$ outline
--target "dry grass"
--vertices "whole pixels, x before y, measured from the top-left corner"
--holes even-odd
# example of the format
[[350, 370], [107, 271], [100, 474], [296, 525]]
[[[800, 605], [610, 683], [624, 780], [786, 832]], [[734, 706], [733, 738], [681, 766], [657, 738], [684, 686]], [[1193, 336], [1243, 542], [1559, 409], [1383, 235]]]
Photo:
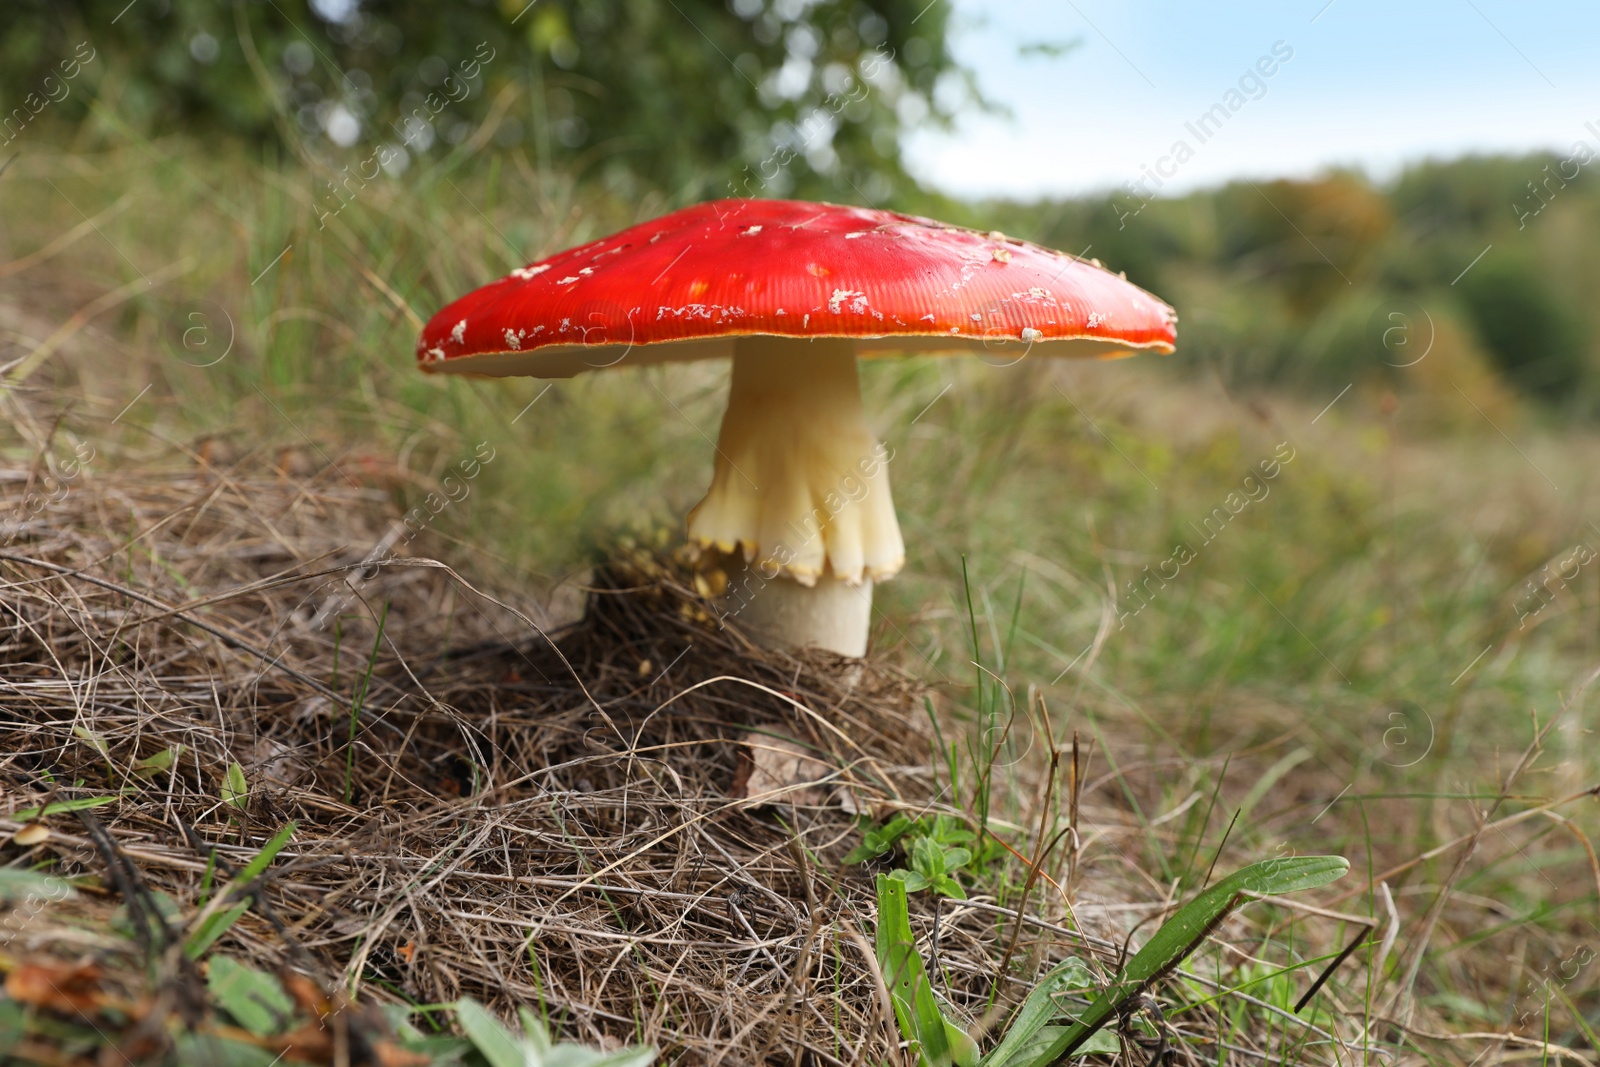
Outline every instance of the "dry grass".
[[[192, 910], [209, 847], [237, 867], [288, 819], [300, 826], [261, 896], [268, 906], [233, 927], [231, 950], [273, 965], [294, 965], [338, 985], [430, 1004], [472, 995], [496, 1005], [543, 1004], [587, 1037], [636, 1036], [707, 1057], [733, 1035], [764, 1041], [782, 1028], [828, 1059], [882, 1037], [873, 990], [858, 949], [860, 889], [837, 898], [791, 843], [831, 856], [854, 824], [834, 805], [758, 813], [730, 798], [748, 731], [779, 732], [813, 747], [864, 800], [899, 804], [915, 685], [895, 670], [773, 659], [692, 617], [697, 596], [665, 573], [603, 576], [586, 621], [546, 640], [520, 613], [477, 593], [446, 569], [395, 563], [347, 584], [341, 563], [377, 508], [371, 492], [235, 472], [87, 481], [4, 550], [4, 769], [7, 810], [134, 787], [96, 815], [145, 883]], [[57, 859], [64, 874], [106, 876], [105, 861], [70, 815], [58, 817], [34, 860]], [[832, 991], [835, 948], [854, 956], [826, 1014], [815, 1000], [782, 1006], [802, 954]], [[170, 771], [141, 783], [133, 763], [176, 745], [183, 754]], [[224, 774], [239, 762], [251, 789], [244, 811], [222, 802]], [[362, 683], [378, 616], [388, 613], [368, 688]], [[366, 689], [352, 750], [347, 742], [352, 691]], [[808, 917], [807, 896], [830, 899], [827, 927]]]
[[[533, 618], [430, 560], [394, 558], [359, 567], [390, 521], [383, 492], [346, 483], [335, 466], [304, 482], [262, 465], [105, 475], [106, 456], [36, 519], [16, 522], [30, 471], [0, 472], [9, 542], [0, 553], [0, 752], [5, 811], [93, 796], [115, 799], [91, 812], [47, 816], [47, 840], [4, 846], [9, 863], [43, 865], [78, 882], [79, 898], [27, 916], [0, 959], [13, 972], [27, 960], [92, 961], [100, 988], [116, 990], [94, 1023], [113, 1043], [154, 1057], [175, 1028], [212, 1026], [199, 973], [173, 947], [196, 919], [211, 855], [220, 877], [243, 866], [285, 822], [298, 828], [217, 950], [269, 970], [310, 976], [329, 995], [426, 1006], [472, 995], [507, 1015], [518, 1004], [545, 1010], [569, 1035], [598, 1044], [651, 1041], [680, 1063], [894, 1063], [901, 1055], [871, 952], [875, 910], [870, 877], [839, 862], [859, 835], [842, 802], [874, 810], [946, 810], [929, 767], [918, 683], [892, 666], [770, 654], [711, 624], [685, 570], [642, 549], [596, 576], [583, 621], [542, 633]], [[914, 907], [954, 1007], [975, 1020], [1019, 1001], [1046, 961], [1072, 951], [1112, 963], [1130, 926], [1161, 909], [1130, 901], [1145, 891], [1103, 872], [1079, 899], [1083, 933], [1059, 895], [1038, 891], [1013, 964], [996, 986], [998, 957], [1016, 931], [992, 897], [938, 909], [923, 893]], [[826, 785], [746, 797], [750, 759], [768, 735], [794, 739], [830, 768]], [[1211, 1058], [1222, 1015], [1208, 1007], [1173, 1023], [1188, 1063]], [[1293, 1033], [1227, 1034], [1224, 1044], [1247, 1051], [1329, 1040], [1296, 1021]], [[1100, 834], [1141, 832], [1125, 805], [1087, 802], [1079, 816]], [[358, 1047], [373, 1049], [386, 1028], [376, 1013], [341, 1015]], [[249, 799], [230, 805], [225, 782], [230, 764], [242, 766]], [[46, 1062], [76, 1062], [65, 1040], [32, 1047]], [[181, 745], [178, 761], [152, 776], [135, 764]], [[1264, 931], [1237, 922], [1221, 933], [1237, 947]]]

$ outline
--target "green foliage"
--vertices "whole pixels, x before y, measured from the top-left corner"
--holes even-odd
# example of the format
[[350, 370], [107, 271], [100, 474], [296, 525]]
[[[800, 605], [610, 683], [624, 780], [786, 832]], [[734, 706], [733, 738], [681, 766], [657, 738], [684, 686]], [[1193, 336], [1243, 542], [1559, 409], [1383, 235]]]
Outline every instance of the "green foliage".
[[930, 888], [940, 895], [965, 900], [965, 890], [953, 875], [970, 867], [971, 873], [979, 874], [998, 851], [992, 839], [981, 863], [975, 865], [971, 844], [977, 836], [954, 817], [941, 814], [914, 818], [899, 814], [879, 827], [866, 829], [861, 843], [846, 856], [845, 863], [858, 864], [899, 850], [909, 866], [889, 872], [889, 876], [902, 882], [908, 894]]
[[234, 880], [234, 884], [242, 886], [247, 885], [262, 874], [290, 839], [299, 825], [294, 821], [290, 821], [275, 834], [267, 843], [241, 870]]
[[[852, 183], [879, 200], [907, 181], [899, 161], [901, 114], [941, 116], [933, 87], [954, 65], [946, 41], [949, 3], [901, 0], [786, 5], [750, 0], [469, 0], [445, 6], [384, 0], [231, 4], [197, 0], [11, 0], [0, 48], [0, 111], [24, 106], [23, 123], [85, 116], [93, 85], [115, 86], [118, 117], [145, 132], [181, 128], [277, 141], [354, 169], [386, 144], [412, 157], [437, 157], [474, 135], [475, 126], [492, 114], [497, 145], [525, 147], [541, 168], [596, 172], [624, 194], [644, 185], [694, 200], [718, 195], [849, 194]], [[90, 58], [70, 80], [59, 65], [87, 41]]]
[[1122, 1009], [1129, 1001], [1192, 954], [1215, 927], [1250, 896], [1281, 895], [1317, 887], [1342, 877], [1350, 865], [1344, 858], [1324, 856], [1266, 860], [1247, 866], [1200, 893], [1166, 922], [1100, 993], [1074, 1026], [1051, 1045], [1050, 1058], [1072, 1052]]
[[203, 917], [186, 939], [184, 947], [185, 953], [190, 959], [200, 959], [249, 909], [252, 902], [248, 898], [223, 907], [215, 907], [203, 913]]
[[225, 955], [214, 955], [208, 962], [207, 983], [209, 992], [216, 1005], [226, 1012], [244, 1029], [257, 1036], [266, 1036], [281, 1032], [293, 1017], [294, 1004], [275, 976], [241, 963]]
[[8, 817], [19, 822], [26, 822], [53, 815], [93, 809], [115, 803], [118, 798], [113, 796], [98, 796], [52, 802], [41, 807], [31, 807], [18, 810]]
[[1350, 866], [1344, 858], [1322, 856], [1267, 860], [1245, 867], [1198, 894], [1163, 925], [1069, 1025], [1051, 1025], [1060, 1014], [1056, 996], [1095, 984], [1086, 966], [1074, 957], [1057, 965], [1038, 982], [992, 1051], [978, 1062], [975, 1043], [942, 1013], [910, 928], [905, 885], [897, 879], [881, 875], [877, 879], [878, 908], [877, 957], [894, 1004], [897, 1022], [923, 1067], [978, 1064], [982, 1067], [1046, 1067], [1064, 1057], [1118, 1049], [1114, 1039], [1098, 1032], [1140, 994], [1190, 956], [1225, 917], [1252, 896], [1280, 895], [1321, 886], [1341, 877]]
[[143, 778], [152, 778], [171, 770], [184, 750], [184, 746], [180, 744], [167, 747], [151, 756], [137, 760], [132, 767], [133, 776]]
[[877, 879], [878, 919], [876, 938], [876, 957], [890, 994], [901, 1032], [911, 1043], [919, 1063], [933, 1067], [947, 1067], [951, 1064], [972, 1067], [977, 1061], [977, 1046], [958, 1026], [946, 1019], [939, 1006], [910, 928], [905, 882], [881, 874]]
[[0, 998], [0, 1054], [7, 1054], [26, 1037], [27, 1022], [24, 1007], [8, 998]]
[[9, 867], [0, 868], [0, 905], [8, 906], [31, 900], [62, 900], [72, 896], [75, 892], [70, 883], [62, 879], [34, 871]]
[[1556, 162], [1555, 156], [1533, 155], [1520, 158], [1496, 157], [1468, 157], [1447, 162], [1427, 161], [1406, 169], [1399, 178], [1392, 193], [1396, 215], [1413, 221], [1419, 229], [1448, 232], [1492, 230], [1516, 221], [1511, 206], [1527, 195], [1526, 183], [1540, 171], [1543, 164]]
[[156, 918], [169, 929], [182, 924], [182, 906], [168, 894], [160, 891], [150, 891], [142, 900], [137, 909], [131, 909], [125, 901], [113, 913], [110, 924], [112, 929], [122, 937], [136, 940], [150, 933], [150, 919]]
[[205, 1064], [209, 1067], [274, 1067], [285, 1062], [281, 1056], [254, 1045], [209, 1033], [185, 1032], [174, 1037], [175, 1062], [182, 1064]]
[[[262, 874], [286, 845], [297, 828], [297, 822], [289, 821], [263, 847], [200, 912], [185, 939], [184, 952], [191, 959], [198, 959], [248, 911], [254, 899], [248, 892], [252, 884]], [[212, 869], [208, 863], [208, 878]]]
[[1584, 357], [1586, 349], [1585, 323], [1579, 314], [1541, 272], [1538, 262], [1527, 255], [1489, 258], [1468, 272], [1458, 284], [1473, 322], [1505, 377], [1525, 393], [1556, 403], [1571, 396], [1588, 373]]
[[104, 760], [109, 758], [107, 745], [103, 737], [86, 727], [78, 724], [72, 728], [73, 735], [83, 741]]
[[[1091, 989], [1097, 984], [1087, 965], [1078, 957], [1069, 957], [1053, 968], [1036, 984], [1012, 1020], [1002, 1039], [980, 1062], [980, 1067], [1029, 1067], [1050, 1062], [1046, 1054], [1068, 1030], [1067, 1026], [1050, 1023], [1061, 1014], [1057, 996]], [[1117, 1054], [1120, 1050], [1120, 1041], [1113, 1035], [1100, 1031], [1076, 1049], [1074, 1055], [1096, 1053]]]
[[911, 852], [911, 870], [894, 870], [889, 876], [903, 881], [908, 892], [916, 892], [929, 887], [941, 895], [964, 900], [966, 895], [960, 883], [951, 874], [965, 865], [971, 858], [971, 852], [965, 847], [943, 848], [930, 837], [923, 836], [914, 841]]
[[249, 788], [241, 765], [237, 762], [231, 762], [228, 767], [222, 785], [220, 795], [222, 802], [242, 812], [248, 805]]
[[846, 856], [845, 863], [854, 865], [881, 856], [891, 851], [897, 842], [911, 830], [916, 820], [904, 815], [898, 815], [880, 826], [866, 829], [863, 835], [863, 841]]
[[[1216, 371], [1228, 384], [1285, 386], [1319, 394], [1355, 381], [1430, 389], [1429, 378], [1458, 381], [1477, 367], [1461, 365], [1460, 341], [1433, 348], [1429, 367], [1408, 369], [1382, 338], [1394, 312], [1439, 327], [1461, 314], [1467, 334], [1514, 390], [1575, 415], [1600, 414], [1600, 315], [1586, 295], [1600, 277], [1600, 244], [1573, 234], [1591, 234], [1600, 219], [1600, 187], [1571, 160], [1540, 154], [1516, 158], [1474, 158], [1413, 166], [1387, 187], [1345, 171], [1301, 181], [1239, 182], [1170, 199], [1140, 200], [1127, 194], [1052, 203], [994, 204], [965, 209], [969, 221], [1101, 260], [1177, 307], [1181, 322], [1177, 363], [1194, 371]], [[1413, 352], [1428, 350], [1419, 337]]]
[[513, 1033], [475, 1001], [467, 997], [454, 1005], [458, 1021], [472, 1045], [489, 1067], [647, 1067], [656, 1060], [655, 1048], [638, 1046], [611, 1052], [595, 1050], [565, 1042], [554, 1044], [542, 1021], [524, 1008], [519, 1014], [523, 1029], [521, 1036]]

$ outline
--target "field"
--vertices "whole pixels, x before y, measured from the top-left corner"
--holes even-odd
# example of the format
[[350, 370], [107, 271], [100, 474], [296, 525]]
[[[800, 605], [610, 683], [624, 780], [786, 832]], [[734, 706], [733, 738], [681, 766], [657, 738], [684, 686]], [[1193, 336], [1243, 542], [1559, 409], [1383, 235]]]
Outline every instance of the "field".
[[[872, 991], [873, 874], [904, 859], [843, 864], [865, 828], [898, 812], [941, 813], [1004, 845], [963, 873], [968, 906], [914, 894], [912, 924], [925, 953], [943, 928], [941, 996], [984, 1031], [1067, 951], [1115, 958], [1212, 877], [1266, 858], [1333, 853], [1352, 867], [1328, 889], [1246, 908], [1159, 990], [1175, 1055], [1189, 1062], [1595, 1062], [1596, 759], [1586, 724], [1600, 651], [1600, 532], [1584, 509], [1600, 487], [1593, 427], [1545, 417], [1466, 362], [1436, 361], [1291, 392], [1242, 387], [1181, 356], [1088, 364], [926, 359], [865, 364], [867, 407], [895, 453], [891, 475], [911, 557], [904, 575], [880, 588], [870, 670], [772, 658], [696, 622], [694, 581], [674, 546], [709, 473], [727, 369], [707, 364], [602, 373], [557, 383], [425, 379], [412, 365], [416, 329], [445, 300], [519, 265], [665, 209], [661, 202], [617, 202], [526, 166], [474, 163], [471, 146], [323, 215], [322, 178], [297, 160], [248, 158], [214, 144], [108, 135], [81, 145], [34, 143], [0, 175], [0, 698], [7, 867], [75, 878], [78, 894], [0, 946], [0, 965], [95, 958], [123, 1006], [183, 985], [114, 931], [116, 848], [63, 809], [40, 841], [21, 808], [110, 796], [97, 817], [185, 925], [206, 916], [195, 830], [243, 865], [291, 818], [302, 828], [257, 907], [206, 948], [265, 968], [292, 967], [368, 1007], [477, 998], [507, 1019], [530, 1007], [575, 1041], [655, 1044], [671, 1062], [890, 1062], [895, 1028]], [[763, 744], [748, 733], [804, 739], [851, 793], [790, 789], [782, 805], [746, 807], [726, 798]], [[30, 1003], [0, 1021], [44, 1062], [89, 1062], [94, 1036], [50, 997]], [[1250, 297], [1191, 283], [1179, 330]], [[551, 797], [594, 795], [564, 853]], [[597, 737], [580, 680], [637, 730]], [[1359, 941], [1304, 1013], [1293, 1008], [1334, 954]], [[484, 878], [428, 881], [446, 853]], [[392, 931], [395, 885], [423, 895]], [[605, 901], [571, 899], [578, 882], [614, 887]], [[716, 688], [728, 674], [761, 682], [761, 692]], [[646, 725], [681, 697], [694, 711]], [[754, 901], [741, 919], [725, 880]]]

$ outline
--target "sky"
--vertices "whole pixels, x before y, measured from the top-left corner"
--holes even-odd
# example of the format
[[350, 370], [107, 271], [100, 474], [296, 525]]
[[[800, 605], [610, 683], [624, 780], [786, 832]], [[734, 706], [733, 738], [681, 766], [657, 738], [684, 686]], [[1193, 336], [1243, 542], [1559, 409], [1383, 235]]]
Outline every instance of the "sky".
[[[1600, 2], [1510, 0], [1240, 0], [955, 0], [954, 47], [959, 61], [975, 72], [981, 92], [1010, 115], [964, 111], [954, 133], [918, 132], [906, 144], [911, 171], [934, 187], [962, 196], [1077, 194], [1112, 191], [1145, 177], [1145, 188], [1174, 194], [1240, 177], [1306, 176], [1333, 166], [1359, 166], [1381, 181], [1411, 161], [1481, 152], [1567, 151], [1582, 138], [1600, 155]], [[1187, 127], [1216, 104], [1239, 106], [1198, 132]], [[1078, 45], [1059, 57], [1021, 51], [1027, 45], [1074, 43]]]

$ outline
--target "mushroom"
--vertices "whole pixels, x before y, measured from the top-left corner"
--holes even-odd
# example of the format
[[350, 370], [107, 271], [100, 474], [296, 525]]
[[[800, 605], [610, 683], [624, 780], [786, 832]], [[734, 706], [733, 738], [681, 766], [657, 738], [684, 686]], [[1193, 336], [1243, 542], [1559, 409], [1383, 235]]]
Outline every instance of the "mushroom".
[[1124, 355], [1139, 349], [1173, 351], [1176, 317], [1171, 307], [1098, 264], [1019, 240], [884, 211], [799, 201], [727, 200], [692, 206], [523, 267], [449, 304], [426, 325], [416, 351], [422, 371], [561, 379], [598, 369], [732, 357], [732, 378], [709, 490], [687, 517], [691, 541], [730, 557], [729, 590], [720, 604], [752, 636], [772, 646], [817, 646], [854, 657], [866, 653], [873, 584], [899, 572], [906, 556], [889, 489], [889, 452], [868, 427], [860, 397], [856, 359], [900, 354], [988, 352], [1000, 358]]

